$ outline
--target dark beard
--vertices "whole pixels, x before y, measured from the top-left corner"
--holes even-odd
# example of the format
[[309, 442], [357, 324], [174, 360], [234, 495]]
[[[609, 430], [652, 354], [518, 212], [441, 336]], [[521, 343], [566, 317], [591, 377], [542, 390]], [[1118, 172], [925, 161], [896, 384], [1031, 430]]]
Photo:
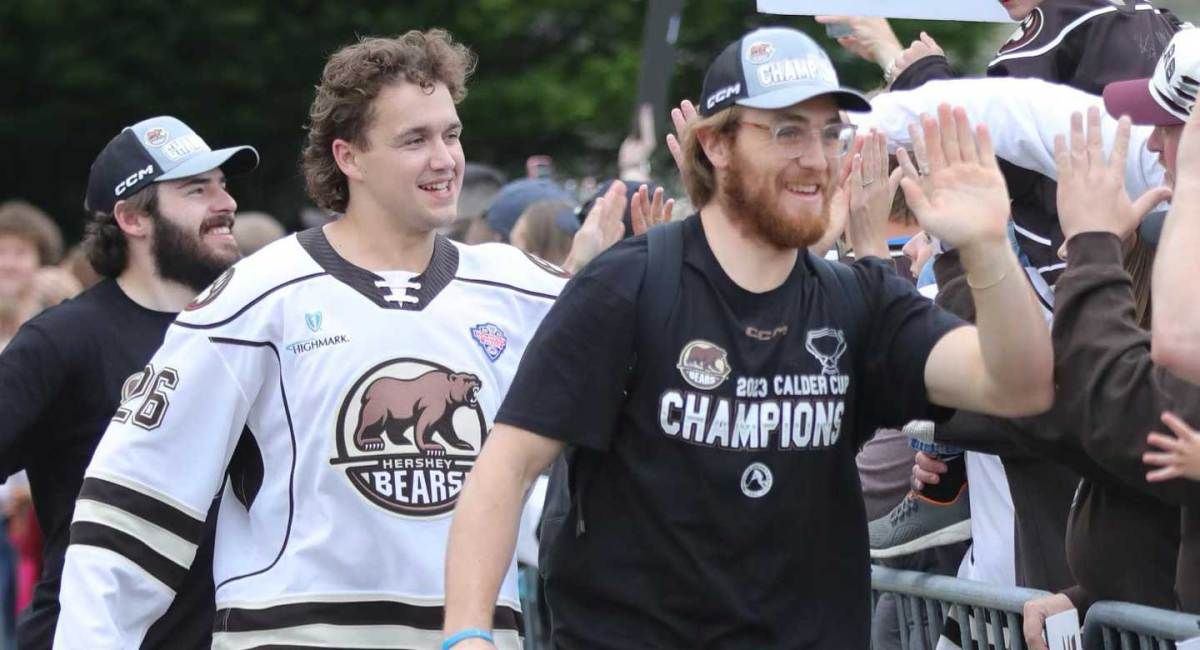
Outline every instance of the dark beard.
[[198, 293], [214, 282], [238, 257], [224, 259], [203, 250], [199, 233], [190, 233], [172, 222], [156, 211], [154, 215], [154, 237], [150, 248], [160, 277], [165, 280], [175, 281], [194, 290]]
[[821, 239], [830, 221], [828, 191], [826, 191], [824, 207], [820, 215], [788, 215], [780, 213], [769, 186], [764, 190], [751, 187], [742, 172], [743, 167], [740, 156], [735, 154], [734, 162], [727, 171], [722, 191], [724, 202], [733, 222], [746, 232], [781, 249], [795, 249], [806, 248]]

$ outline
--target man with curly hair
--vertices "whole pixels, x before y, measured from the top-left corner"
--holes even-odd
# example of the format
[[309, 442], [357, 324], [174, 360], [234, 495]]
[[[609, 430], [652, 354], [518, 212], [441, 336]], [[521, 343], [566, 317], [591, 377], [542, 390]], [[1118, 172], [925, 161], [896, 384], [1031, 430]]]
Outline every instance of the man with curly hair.
[[[215, 493], [220, 501], [213, 570], [216, 610], [213, 647], [435, 647], [441, 639], [444, 552], [452, 511], [528, 341], [565, 282], [563, 271], [507, 245], [460, 246], [437, 233], [455, 220], [465, 166], [457, 108], [476, 58], [442, 30], [411, 31], [394, 38], [363, 38], [330, 56], [311, 107], [302, 165], [309, 195], [319, 207], [341, 215], [332, 222], [272, 243], [232, 267], [182, 313], [105, 434], [84, 479], [64, 575], [59, 647], [136, 647], [167, 604], [194, 556], [203, 516]], [[491, 619], [499, 647], [520, 648], [520, 611], [512, 558]]]

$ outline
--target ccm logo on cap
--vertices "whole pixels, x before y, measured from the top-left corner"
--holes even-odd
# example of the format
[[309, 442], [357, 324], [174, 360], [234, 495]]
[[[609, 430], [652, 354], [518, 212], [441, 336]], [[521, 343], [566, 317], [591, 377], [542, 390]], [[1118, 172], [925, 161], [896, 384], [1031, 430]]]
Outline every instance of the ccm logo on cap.
[[120, 196], [128, 189], [139, 182], [144, 178], [154, 172], [153, 164], [135, 172], [115, 186], [115, 195]]
[[719, 90], [710, 96], [706, 102], [706, 110], [712, 109], [717, 104], [736, 94], [740, 93], [742, 84], [738, 83]]

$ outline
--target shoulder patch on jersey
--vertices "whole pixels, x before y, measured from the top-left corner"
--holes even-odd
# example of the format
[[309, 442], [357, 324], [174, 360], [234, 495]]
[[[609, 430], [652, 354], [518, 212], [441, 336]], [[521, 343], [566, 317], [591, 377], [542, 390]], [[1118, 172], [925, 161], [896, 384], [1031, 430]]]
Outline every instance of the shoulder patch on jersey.
[[1033, 10], [1020, 24], [1008, 40], [998, 51], [998, 55], [1008, 54], [1024, 47], [1036, 40], [1045, 27], [1045, 15], [1040, 7]]
[[231, 267], [224, 272], [210, 285], [194, 298], [192, 302], [185, 307], [185, 311], [193, 311], [201, 308], [213, 302], [228, 285], [232, 279], [235, 272], [235, 268]]
[[507, 334], [498, 326], [491, 323], [483, 323], [470, 328], [472, 337], [484, 352], [490, 361], [495, 363], [507, 347]]
[[541, 258], [527, 252], [522, 251], [527, 258], [538, 268], [557, 277], [564, 278], [570, 278], [570, 274], [560, 267], [553, 264]]
[[275, 242], [236, 263], [193, 300], [180, 315], [176, 323], [186, 327], [215, 327], [237, 318], [269, 295], [288, 286], [325, 273], [300, 247], [293, 235]]

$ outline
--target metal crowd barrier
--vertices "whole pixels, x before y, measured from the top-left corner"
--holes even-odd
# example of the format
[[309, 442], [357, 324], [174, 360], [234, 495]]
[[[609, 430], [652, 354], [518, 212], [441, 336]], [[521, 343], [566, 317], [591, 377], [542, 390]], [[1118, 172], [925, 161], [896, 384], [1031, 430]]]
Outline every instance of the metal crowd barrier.
[[891, 594], [895, 597], [901, 648], [908, 650], [933, 650], [938, 647], [938, 640], [946, 630], [947, 622], [951, 616], [957, 623], [958, 633], [947, 637], [964, 650], [1025, 650], [1022, 623], [1023, 605], [1028, 599], [1049, 595], [1044, 591], [995, 585], [925, 573], [872, 566], [872, 601], [877, 604], [881, 595]]
[[[1022, 629], [1022, 612], [1025, 601], [1049, 594], [1039, 590], [1001, 586], [925, 573], [892, 569], [872, 565], [872, 602], [874, 606], [885, 593], [895, 599], [900, 647], [906, 650], [936, 650], [950, 618], [957, 622], [958, 632], [946, 638], [963, 650], [1026, 650]], [[1200, 637], [1200, 616], [1118, 602], [1099, 602], [1092, 605], [1082, 626], [1084, 650], [1175, 650], [1175, 642]], [[548, 648], [547, 639], [538, 638], [539, 613], [535, 603], [538, 586], [536, 569], [522, 567], [520, 573], [521, 592], [526, 626], [525, 649], [530, 650]]]
[[1083, 627], [1084, 650], [1176, 650], [1175, 642], [1200, 637], [1200, 615], [1186, 614], [1127, 603], [1113, 602], [1096, 602], [1088, 611]]

